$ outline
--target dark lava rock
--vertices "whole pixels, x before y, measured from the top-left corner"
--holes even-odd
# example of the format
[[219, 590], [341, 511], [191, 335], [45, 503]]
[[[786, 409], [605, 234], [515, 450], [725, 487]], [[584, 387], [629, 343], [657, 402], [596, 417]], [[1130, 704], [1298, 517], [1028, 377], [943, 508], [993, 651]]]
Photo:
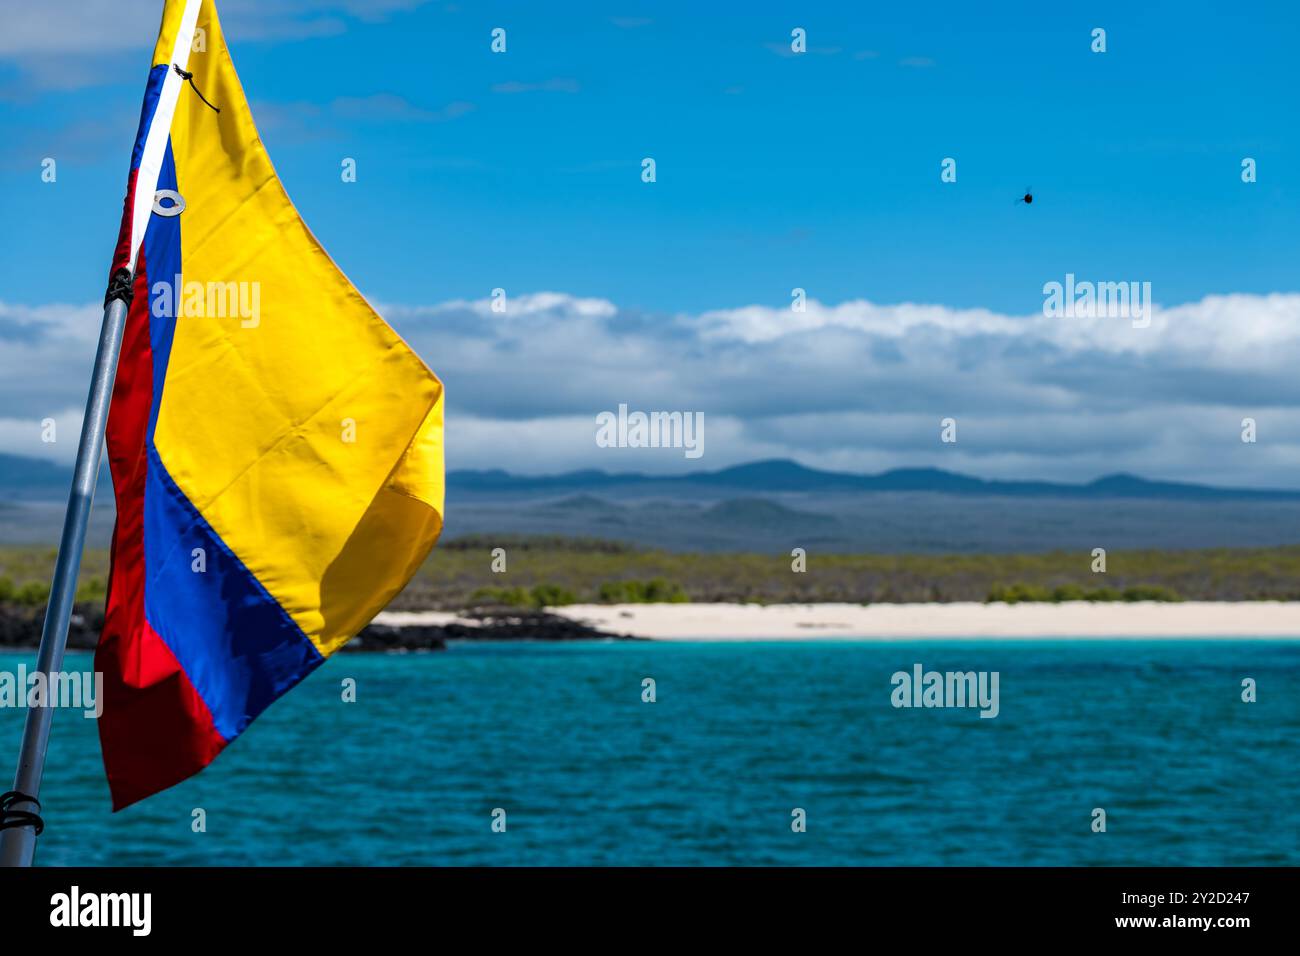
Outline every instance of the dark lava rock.
[[428, 651], [445, 649], [446, 643], [443, 628], [435, 627], [415, 626], [399, 627], [371, 624], [366, 627], [354, 638], [340, 648], [340, 652], [415, 650]]
[[444, 626], [414, 625], [399, 627], [371, 624], [342, 649], [347, 651], [404, 650], [435, 650], [443, 648], [448, 640], [524, 640], [555, 641], [589, 639], [606, 639], [617, 636], [545, 611], [500, 607], [483, 607], [462, 612], [463, 621], [456, 621]]
[[[545, 611], [500, 607], [481, 607], [462, 612], [463, 620], [444, 626], [401, 626], [371, 624], [343, 647], [342, 651], [431, 651], [444, 649], [448, 640], [528, 640], [551, 641], [612, 638], [617, 636]], [[0, 602], [0, 647], [35, 648], [39, 646], [45, 608]], [[79, 604], [74, 607], [67, 647], [71, 650], [94, 650], [103, 626], [103, 608], [97, 605]]]
[[[35, 607], [0, 602], [0, 647], [35, 648], [39, 646], [45, 611], [44, 607]], [[71, 650], [95, 650], [104, 619], [102, 607], [92, 604], [76, 604], [70, 623], [67, 647]]]

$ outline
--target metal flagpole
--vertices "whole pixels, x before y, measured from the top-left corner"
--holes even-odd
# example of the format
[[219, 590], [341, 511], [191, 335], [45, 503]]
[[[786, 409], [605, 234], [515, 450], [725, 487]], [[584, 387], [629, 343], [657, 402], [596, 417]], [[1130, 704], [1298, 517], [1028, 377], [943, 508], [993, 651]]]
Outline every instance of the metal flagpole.
[[[104, 315], [77, 453], [74, 474], [38, 654], [37, 670], [46, 675], [47, 687], [54, 686], [49, 678], [61, 670], [91, 507], [100, 466], [110, 400], [114, 384], [132, 287], [132, 274], [123, 267], [114, 274], [107, 293]], [[41, 706], [28, 709], [13, 789], [0, 809], [0, 816], [9, 815], [0, 834], [0, 866], [31, 866], [38, 832], [39, 793], [53, 713], [48, 693]]]

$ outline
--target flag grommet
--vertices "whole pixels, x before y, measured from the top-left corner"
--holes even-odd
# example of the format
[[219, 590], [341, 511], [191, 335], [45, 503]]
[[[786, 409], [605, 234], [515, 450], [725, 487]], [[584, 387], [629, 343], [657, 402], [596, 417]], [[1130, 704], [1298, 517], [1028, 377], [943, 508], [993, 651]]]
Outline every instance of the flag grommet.
[[[177, 216], [185, 210], [185, 202], [182, 196], [176, 190], [168, 189], [160, 189], [155, 192], [153, 210], [155, 214], [166, 217], [172, 217]], [[164, 200], [170, 201], [170, 205], [163, 205]]]

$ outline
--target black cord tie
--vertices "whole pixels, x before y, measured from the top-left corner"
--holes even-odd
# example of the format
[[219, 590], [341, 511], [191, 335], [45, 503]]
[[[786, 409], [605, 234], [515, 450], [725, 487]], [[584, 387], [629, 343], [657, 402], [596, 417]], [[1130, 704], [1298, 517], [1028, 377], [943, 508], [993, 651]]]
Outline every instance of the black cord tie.
[[[44, 828], [44, 823], [39, 813], [41, 806], [39, 800], [32, 796], [16, 791], [9, 791], [0, 796], [0, 831], [7, 829], [33, 825], [36, 837], [40, 835]], [[37, 812], [12, 809], [12, 804], [26, 802], [36, 806]]]
[[129, 309], [133, 296], [133, 280], [130, 271], [124, 267], [119, 267], [112, 275], [106, 293], [104, 304], [106, 306], [115, 299], [121, 299]]
[[193, 82], [193, 73], [182, 69], [179, 65], [174, 63], [173, 67], [176, 73], [185, 81], [189, 82], [190, 86], [203, 102], [215, 111], [219, 113], [220, 109], [207, 100], [197, 88]]

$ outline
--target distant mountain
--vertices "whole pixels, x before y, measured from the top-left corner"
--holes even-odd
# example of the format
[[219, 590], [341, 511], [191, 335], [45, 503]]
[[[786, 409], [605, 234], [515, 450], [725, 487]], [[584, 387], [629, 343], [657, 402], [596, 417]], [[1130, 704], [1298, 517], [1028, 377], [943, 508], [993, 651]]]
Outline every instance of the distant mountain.
[[71, 471], [49, 462], [31, 458], [4, 454], [0, 454], [0, 490], [53, 485], [60, 481], [70, 481]]
[[[452, 470], [447, 477], [450, 492], [509, 497], [546, 495], [569, 496], [577, 500], [558, 503], [561, 508], [593, 505], [585, 496], [618, 491], [634, 492], [641, 496], [684, 496], [707, 491], [709, 497], [746, 496], [781, 493], [838, 493], [911, 492], [1025, 498], [1300, 501], [1300, 490], [1224, 488], [1185, 482], [1153, 481], [1129, 474], [1108, 475], [1084, 484], [1031, 481], [987, 480], [935, 468], [902, 468], [871, 475], [825, 471], [804, 466], [790, 460], [776, 459], [677, 476], [663, 476], [640, 473], [614, 473], [591, 469], [546, 476], [516, 475], [503, 470]], [[42, 460], [0, 453], [0, 500], [63, 500], [71, 480], [71, 469]], [[101, 469], [98, 496], [112, 495], [106, 464]]]
[[641, 493], [673, 494], [704, 488], [721, 492], [772, 493], [865, 492], [912, 492], [1009, 497], [1055, 497], [1097, 499], [1154, 499], [1177, 500], [1199, 499], [1300, 500], [1300, 491], [1265, 489], [1222, 488], [1191, 483], [1153, 481], [1126, 474], [1107, 475], [1085, 484], [1027, 481], [986, 480], [934, 468], [905, 468], [869, 475], [825, 471], [806, 467], [790, 460], [777, 459], [686, 475], [668, 476], [584, 470], [549, 476], [517, 476], [501, 470], [479, 471], [451, 471], [448, 475], [448, 489], [455, 492], [511, 494], [534, 493], [576, 493], [634, 489]]
[[704, 508], [700, 516], [701, 520], [709, 524], [730, 527], [764, 527], [770, 529], [786, 528], [814, 532], [837, 525], [833, 516], [789, 508], [777, 502], [761, 498], [725, 499]]
[[[44, 460], [0, 453], [0, 500], [34, 500], [49, 501], [66, 499], [72, 479], [72, 469]], [[111, 495], [111, 484], [106, 463], [101, 468], [96, 496]]]
[[[1267, 547], [1300, 543], [1300, 492], [1233, 489], [1112, 475], [1084, 484], [984, 480], [938, 469], [899, 469], [872, 476], [815, 470], [790, 461], [766, 461], [676, 477], [584, 471], [540, 477], [513, 475], [502, 470], [450, 472], [446, 538], [543, 535], [594, 538], [680, 551], [789, 553], [796, 545], [814, 553], [1008, 553], [1074, 550], [1086, 556], [1097, 545], [1119, 550], [1146, 548]], [[72, 470], [42, 461], [0, 455], [0, 544], [53, 546], [58, 540]], [[90, 546], [106, 547], [114, 521], [112, 494], [104, 467], [91, 519]]]

